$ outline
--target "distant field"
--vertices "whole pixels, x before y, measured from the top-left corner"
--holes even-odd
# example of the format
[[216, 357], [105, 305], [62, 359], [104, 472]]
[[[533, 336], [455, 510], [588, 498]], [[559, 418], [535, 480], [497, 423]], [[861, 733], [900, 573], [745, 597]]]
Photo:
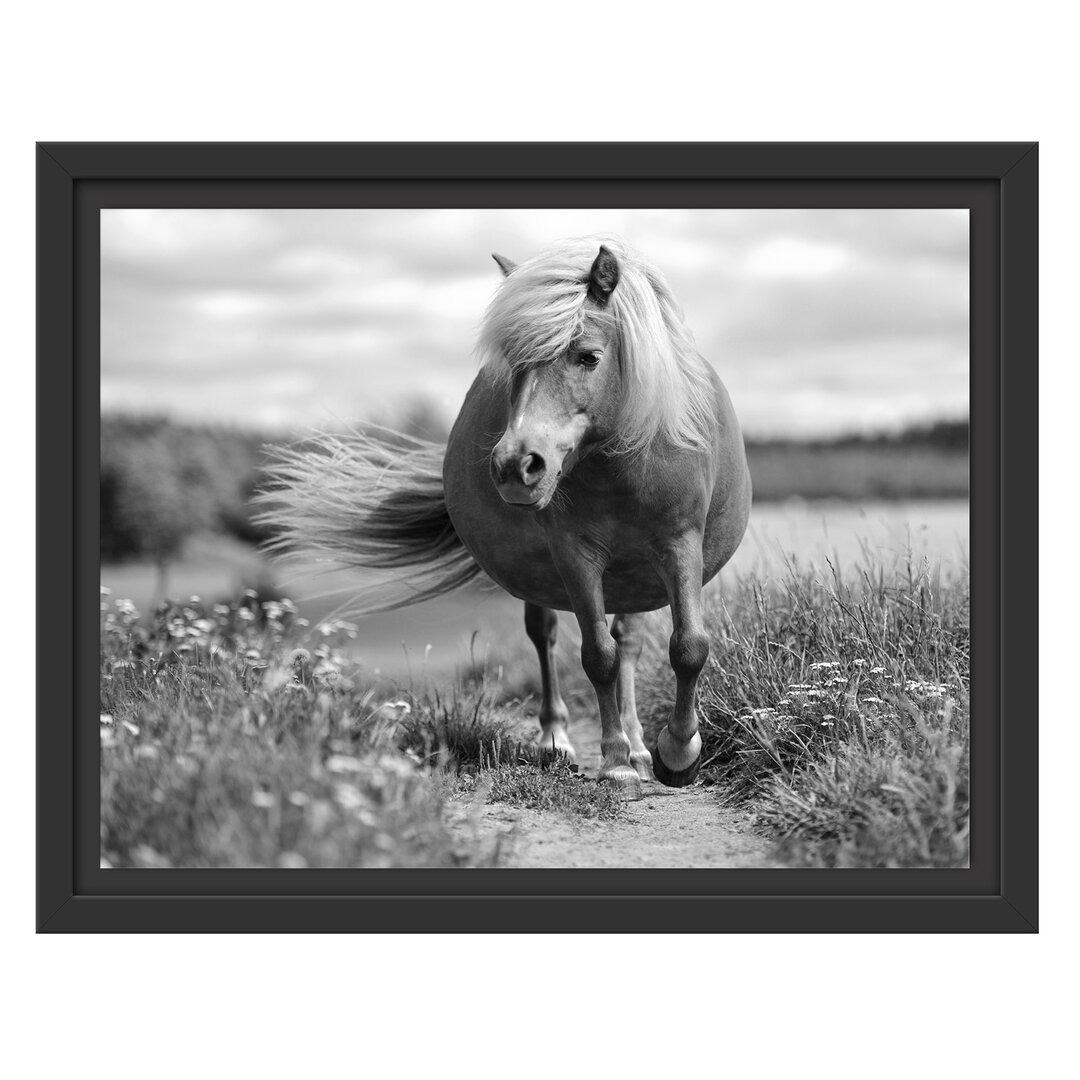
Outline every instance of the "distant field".
[[926, 445], [752, 443], [747, 447], [756, 503], [782, 500], [793, 497], [808, 499], [841, 498], [854, 501], [896, 499], [958, 498], [968, 494], [968, 456], [966, 450]]

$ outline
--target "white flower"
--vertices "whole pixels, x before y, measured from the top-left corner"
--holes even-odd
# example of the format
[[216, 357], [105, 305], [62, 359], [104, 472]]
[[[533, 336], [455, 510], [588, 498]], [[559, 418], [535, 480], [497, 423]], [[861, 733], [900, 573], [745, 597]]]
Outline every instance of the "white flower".
[[361, 767], [361, 763], [357, 758], [344, 755], [336, 754], [329, 757], [326, 762], [326, 767], [329, 772], [336, 773], [355, 773], [360, 771]]
[[357, 809], [361, 807], [363, 803], [363, 799], [359, 791], [353, 786], [349, 784], [339, 782], [334, 785], [334, 798], [344, 809]]

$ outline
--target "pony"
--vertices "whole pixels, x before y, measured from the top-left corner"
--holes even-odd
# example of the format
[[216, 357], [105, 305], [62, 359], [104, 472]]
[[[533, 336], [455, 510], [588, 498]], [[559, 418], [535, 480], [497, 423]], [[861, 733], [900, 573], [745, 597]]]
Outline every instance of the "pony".
[[[480, 365], [445, 446], [374, 428], [344, 436], [323, 435], [277, 453], [261, 519], [276, 529], [275, 551], [301, 553], [364, 569], [411, 573], [392, 581], [390, 593], [368, 600], [365, 611], [385, 610], [433, 598], [483, 575], [524, 603], [524, 627], [538, 654], [542, 690], [539, 717], [543, 745], [574, 758], [555, 663], [557, 610], [573, 612], [581, 632], [581, 663], [596, 695], [601, 727], [601, 781], [615, 785], [625, 799], [641, 798], [643, 780], [679, 787], [693, 783], [702, 762], [695, 689], [711, 648], [702, 620], [702, 590], [736, 551], [748, 524], [752, 491], [742, 435], [729, 395], [712, 367], [699, 353], [671, 290], [658, 270], [617, 238], [585, 238], [562, 242], [518, 265], [495, 254], [503, 278], [484, 315], [478, 341]], [[643, 646], [645, 614], [669, 605], [672, 612], [669, 658], [676, 684], [672, 713], [650, 749], [635, 707], [634, 670]]]

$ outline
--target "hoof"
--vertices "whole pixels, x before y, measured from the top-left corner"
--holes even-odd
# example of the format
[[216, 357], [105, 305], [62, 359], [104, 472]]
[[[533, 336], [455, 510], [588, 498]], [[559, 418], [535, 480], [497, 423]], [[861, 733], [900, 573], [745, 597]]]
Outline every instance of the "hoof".
[[640, 800], [643, 796], [640, 777], [634, 769], [628, 766], [616, 766], [602, 770], [598, 781], [615, 786], [621, 797], [626, 801], [633, 801]]
[[554, 726], [542, 732], [539, 743], [539, 748], [542, 753], [564, 755], [574, 765], [577, 761], [575, 752], [564, 727], [560, 726]]
[[[701, 766], [701, 743], [699, 735], [695, 735], [688, 743], [681, 746], [672, 741], [666, 727], [660, 734], [652, 755], [653, 770], [657, 780], [669, 787], [683, 787], [691, 785], [697, 777]], [[661, 751], [661, 742], [669, 742], [669, 753], [676, 758], [680, 749], [684, 752], [681, 767], [670, 767], [664, 761]], [[696, 751], [696, 756], [687, 763], [685, 758]]]
[[663, 784], [670, 787], [683, 787], [691, 785], [697, 777], [701, 764], [701, 758], [700, 754], [688, 768], [678, 771], [667, 769], [657, 751], [653, 758], [653, 769], [655, 778]]
[[652, 756], [647, 750], [640, 752], [631, 752], [630, 757], [631, 764], [640, 779], [644, 782], [651, 782], [655, 780], [652, 762]]

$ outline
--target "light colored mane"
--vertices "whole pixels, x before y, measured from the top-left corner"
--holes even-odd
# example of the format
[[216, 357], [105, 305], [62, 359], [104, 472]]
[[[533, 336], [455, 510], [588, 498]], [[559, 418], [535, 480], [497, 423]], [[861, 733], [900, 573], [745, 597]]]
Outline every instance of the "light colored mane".
[[[503, 283], [485, 313], [479, 341], [480, 358], [498, 379], [508, 383], [515, 372], [555, 361], [583, 332], [587, 319], [613, 319], [616, 331], [624, 397], [617, 438], [610, 447], [620, 453], [651, 449], [658, 440], [676, 448], [704, 450], [710, 446], [715, 425], [715, 393], [707, 363], [698, 353], [681, 311], [662, 275], [618, 238], [590, 237], [565, 241], [521, 264]], [[619, 262], [620, 279], [605, 309], [586, 304], [589, 271], [602, 243], [611, 250]]]

